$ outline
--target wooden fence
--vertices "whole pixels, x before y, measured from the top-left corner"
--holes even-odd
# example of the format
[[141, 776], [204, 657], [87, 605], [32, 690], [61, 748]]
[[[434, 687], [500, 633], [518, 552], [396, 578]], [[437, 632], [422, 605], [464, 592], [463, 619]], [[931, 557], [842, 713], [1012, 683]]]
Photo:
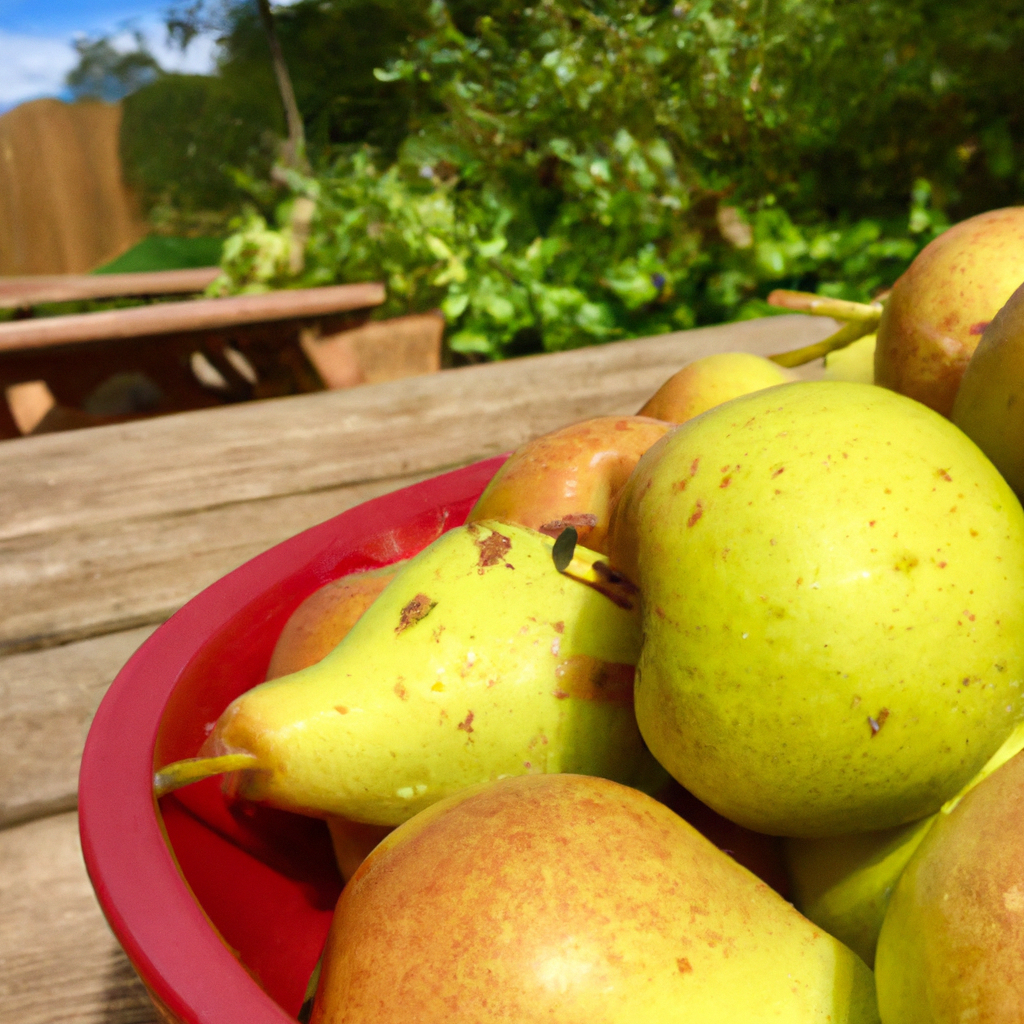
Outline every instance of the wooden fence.
[[121, 105], [90, 101], [68, 104], [52, 98], [27, 102], [0, 116], [0, 275], [82, 273], [103, 264], [143, 239], [146, 226], [122, 179], [119, 152]]

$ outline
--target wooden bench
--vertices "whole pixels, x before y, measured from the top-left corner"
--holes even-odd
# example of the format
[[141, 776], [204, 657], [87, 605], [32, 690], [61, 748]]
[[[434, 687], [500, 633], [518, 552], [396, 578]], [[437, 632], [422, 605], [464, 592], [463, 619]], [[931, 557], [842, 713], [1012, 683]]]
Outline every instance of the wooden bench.
[[[0, 322], [0, 385], [8, 399], [0, 409], [0, 437], [81, 427], [256, 398], [269, 398], [388, 378], [373, 373], [366, 334], [343, 342], [344, 332], [360, 325], [386, 296], [382, 284], [364, 283], [221, 298], [163, 302], [142, 307]], [[399, 356], [397, 376], [439, 368], [442, 322], [432, 316], [397, 320], [383, 342], [401, 350], [412, 326], [428, 334], [419, 359]], [[11, 279], [0, 281], [0, 299], [11, 308], [29, 300], [80, 297], [94, 279], [28, 284], [13, 287]], [[209, 270], [162, 274], [153, 284], [154, 275], [110, 275], [122, 295], [156, 287], [190, 290], [211, 276]], [[94, 296], [109, 291], [95, 287]]]

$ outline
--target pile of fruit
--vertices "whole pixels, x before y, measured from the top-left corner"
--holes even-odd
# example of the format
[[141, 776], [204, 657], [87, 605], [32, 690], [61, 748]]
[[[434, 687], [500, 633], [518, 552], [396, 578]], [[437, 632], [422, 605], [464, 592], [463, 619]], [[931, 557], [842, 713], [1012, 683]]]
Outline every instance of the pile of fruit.
[[1024, 207], [967, 220], [932, 242], [880, 306], [850, 308], [843, 343], [877, 330], [872, 383], [795, 381], [778, 363], [739, 353], [708, 357], [683, 368], [634, 416], [597, 418], [536, 439], [511, 455], [467, 518], [407, 562], [330, 582], [299, 607], [280, 636], [265, 682], [231, 703], [196, 756], [157, 772], [158, 794], [218, 773], [236, 796], [327, 820], [345, 879], [312, 1002], [312, 1022], [630, 1021], [1010, 1024], [1024, 1019], [1024, 692], [1024, 285]]

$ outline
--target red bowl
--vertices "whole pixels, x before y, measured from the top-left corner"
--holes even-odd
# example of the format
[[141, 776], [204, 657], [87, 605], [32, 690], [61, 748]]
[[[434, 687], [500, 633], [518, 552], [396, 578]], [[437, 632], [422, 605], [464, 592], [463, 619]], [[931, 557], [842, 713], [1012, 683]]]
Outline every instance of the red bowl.
[[96, 714], [85, 748], [79, 782], [80, 829], [86, 866], [107, 920], [164, 1017], [187, 1024], [280, 1024], [293, 1020], [322, 947], [341, 885], [323, 823], [264, 808], [227, 804], [213, 779], [154, 802], [152, 790], [153, 769], [195, 753], [217, 717], [232, 699], [263, 680], [274, 644], [287, 618], [303, 599], [324, 583], [353, 571], [390, 564], [420, 550], [447, 529], [459, 525], [504, 458], [490, 459], [365, 503], [272, 548], [207, 588], [158, 629], [118, 674]]

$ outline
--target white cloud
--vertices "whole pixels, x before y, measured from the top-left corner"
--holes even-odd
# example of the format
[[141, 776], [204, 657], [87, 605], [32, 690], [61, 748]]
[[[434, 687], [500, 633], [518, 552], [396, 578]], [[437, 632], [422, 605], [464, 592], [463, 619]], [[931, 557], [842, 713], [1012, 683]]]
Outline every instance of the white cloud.
[[66, 40], [9, 33], [0, 30], [0, 110], [8, 108], [22, 101], [40, 96], [56, 96], [63, 88], [65, 75], [77, 62], [77, 56], [71, 44]]
[[[60, 96], [65, 93], [64, 77], [79, 61], [71, 38], [56, 38], [12, 33], [0, 30], [0, 113], [24, 101], [45, 96]], [[119, 50], [133, 50], [136, 45], [133, 30], [140, 31], [153, 55], [165, 70], [197, 74], [211, 73], [215, 66], [217, 44], [212, 36], [197, 36], [184, 52], [168, 42], [165, 26], [159, 19], [151, 18], [132, 23], [131, 31], [118, 26], [113, 29], [112, 42]]]
[[158, 18], [148, 18], [132, 22], [131, 26], [111, 37], [112, 44], [119, 50], [130, 50], [136, 47], [133, 31], [139, 31], [143, 36], [147, 47], [162, 67], [168, 71], [198, 74], [206, 74], [214, 71], [217, 48], [214, 36], [197, 36], [183, 53], [178, 46], [169, 42], [165, 25]]

